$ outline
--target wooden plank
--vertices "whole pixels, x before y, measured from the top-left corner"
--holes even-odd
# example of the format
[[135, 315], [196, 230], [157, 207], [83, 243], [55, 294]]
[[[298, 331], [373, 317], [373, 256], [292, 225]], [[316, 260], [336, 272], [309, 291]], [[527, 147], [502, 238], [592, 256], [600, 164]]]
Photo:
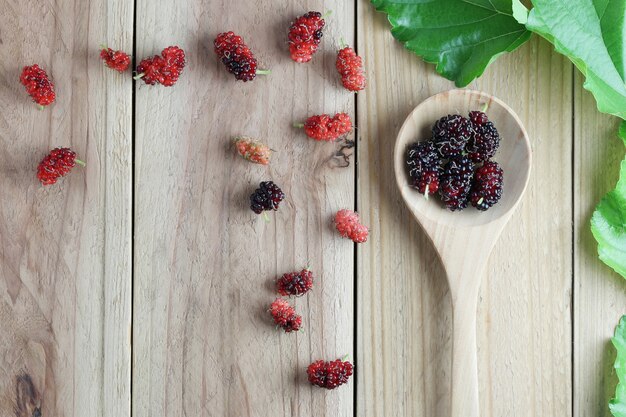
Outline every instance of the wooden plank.
[[[98, 45], [107, 42], [113, 47], [132, 49], [133, 4], [126, 1], [79, 1], [63, 0], [51, 2], [3, 0], [0, 15], [0, 155], [0, 416], [124, 416], [130, 414], [131, 198], [131, 151], [132, 99], [131, 78], [105, 69], [99, 59]], [[37, 164], [50, 149], [57, 146], [70, 146], [88, 163], [85, 169], [78, 168], [54, 186], [42, 187], [35, 177]], [[54, 79], [58, 102], [39, 112], [18, 82], [22, 66], [34, 63], [42, 65]]]
[[[530, 185], [521, 206], [504, 231], [490, 259], [479, 302], [478, 349], [481, 416], [538, 416], [571, 415], [571, 305], [572, 191], [571, 168], [572, 132], [572, 67], [566, 59], [554, 53], [547, 43], [536, 38], [515, 53], [502, 57], [471, 87], [493, 94], [508, 103], [519, 115], [527, 128], [535, 152]], [[431, 244], [405, 207], [395, 184], [392, 157], [395, 138], [404, 119], [417, 104], [431, 95], [455, 87], [392, 39], [384, 14], [377, 14], [369, 4], [358, 5], [358, 29], [359, 49], [368, 71], [369, 87], [358, 98], [358, 206], [372, 229], [370, 243], [358, 248], [357, 325], [358, 384], [357, 416], [445, 416], [450, 414], [451, 304], [444, 271]]]
[[619, 165], [624, 155], [624, 147], [616, 136], [619, 123], [617, 118], [599, 113], [592, 95], [582, 88], [583, 77], [577, 73], [575, 83], [575, 163], [574, 192], [575, 264], [574, 373], [574, 416], [610, 416], [608, 401], [614, 396], [617, 380], [612, 369], [615, 358], [615, 351], [609, 340], [619, 319], [626, 311], [626, 297], [623, 278], [598, 260], [596, 243], [591, 233], [589, 222], [595, 206], [608, 191], [614, 188], [619, 170]]
[[[338, 238], [329, 223], [336, 209], [354, 206], [354, 164], [342, 169], [343, 159], [335, 155], [337, 144], [314, 143], [290, 125], [314, 113], [354, 110], [354, 96], [340, 89], [334, 64], [334, 51], [341, 37], [352, 41], [354, 3], [332, 4], [333, 13], [324, 36], [323, 47], [310, 64], [296, 64], [289, 59], [285, 33], [291, 19], [309, 9], [325, 10], [321, 2], [288, 5], [270, 0], [259, 1], [252, 10], [249, 2], [235, 0], [229, 3], [194, 1], [165, 3], [137, 0], [137, 58], [150, 56], [175, 43], [186, 50], [189, 62], [177, 85], [171, 88], [136, 85], [136, 199], [133, 364], [133, 413], [134, 417], [176, 415], [213, 416], [352, 416], [353, 383], [331, 392], [309, 386], [304, 368], [314, 359], [334, 359], [353, 352], [353, 243]], [[286, 335], [274, 327], [266, 310], [275, 297], [273, 280], [281, 274], [308, 264], [317, 278], [312, 293], [295, 301], [296, 308], [303, 316], [305, 332]], [[255, 53], [262, 67], [270, 67], [273, 73], [248, 83], [236, 82], [214, 55], [212, 41], [218, 33], [230, 29], [242, 35]], [[249, 196], [262, 180], [274, 180], [288, 196], [267, 224], [249, 209]], [[229, 140], [239, 133], [257, 137], [276, 149], [271, 167], [252, 165], [236, 156]]]

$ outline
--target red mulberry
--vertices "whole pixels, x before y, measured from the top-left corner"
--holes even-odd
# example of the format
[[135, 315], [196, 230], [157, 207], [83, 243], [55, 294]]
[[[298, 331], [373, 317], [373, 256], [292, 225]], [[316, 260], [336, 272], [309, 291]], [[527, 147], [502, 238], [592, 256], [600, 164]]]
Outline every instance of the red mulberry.
[[214, 48], [215, 52], [230, 73], [234, 75], [236, 79], [246, 82], [254, 80], [257, 74], [267, 74], [269, 71], [257, 69], [257, 61], [250, 49], [244, 42], [243, 38], [230, 31], [218, 35], [214, 41]]
[[20, 83], [25, 86], [26, 90], [33, 100], [33, 101], [43, 107], [49, 105], [55, 101], [55, 96], [54, 85], [50, 80], [46, 72], [36, 64], [34, 65], [24, 67], [20, 76]]
[[100, 56], [107, 67], [119, 72], [124, 72], [129, 68], [131, 61], [130, 56], [126, 53], [122, 51], [115, 51], [110, 48], [104, 47], [101, 49]]
[[59, 178], [68, 174], [77, 163], [84, 166], [85, 162], [76, 159], [76, 153], [68, 148], [55, 148], [42, 160], [38, 166], [37, 173], [37, 177], [43, 185], [51, 185], [56, 183]]
[[290, 54], [293, 61], [300, 63], [304, 63], [311, 60], [313, 55], [316, 51], [323, 35], [323, 29], [325, 25], [325, 21], [322, 17], [321, 13], [312, 11], [302, 16], [298, 17], [290, 26], [288, 35]]
[[282, 328], [286, 332], [298, 331], [302, 324], [302, 317], [296, 313], [294, 308], [286, 301], [278, 298], [270, 305], [270, 312], [276, 325]]
[[176, 46], [170, 46], [162, 51], [161, 56], [157, 55], [151, 58], [147, 58], [141, 61], [136, 70], [138, 74], [134, 79], [142, 79], [147, 85], [161, 84], [165, 86], [173, 86], [178, 80], [186, 64], [184, 51], [180, 48]]
[[344, 47], [343, 49], [339, 50], [336, 62], [336, 67], [341, 77], [342, 83], [347, 90], [354, 91], [358, 91], [363, 90], [366, 86], [366, 79], [364, 73], [363, 65], [361, 57], [359, 57], [353, 49], [349, 47]]
[[353, 365], [348, 361], [338, 360], [327, 362], [321, 360], [311, 363], [307, 369], [308, 378], [311, 384], [328, 389], [333, 389], [348, 382], [349, 378], [352, 376], [354, 369]]
[[350, 117], [345, 113], [338, 113], [332, 116], [325, 114], [312, 116], [307, 119], [304, 124], [295, 124], [296, 127], [303, 127], [306, 135], [311, 138], [320, 141], [334, 141], [350, 132], [352, 129], [352, 123]]

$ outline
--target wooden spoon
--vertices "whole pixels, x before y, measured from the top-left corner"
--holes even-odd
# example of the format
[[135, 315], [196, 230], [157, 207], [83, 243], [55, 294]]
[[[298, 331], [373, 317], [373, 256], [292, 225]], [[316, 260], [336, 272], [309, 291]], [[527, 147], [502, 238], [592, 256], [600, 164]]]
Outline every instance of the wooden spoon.
[[[398, 135], [394, 152], [396, 181], [405, 202], [433, 243], [445, 268], [450, 289], [453, 309], [453, 336], [451, 405], [452, 417], [479, 417], [479, 404], [476, 341], [476, 312], [481, 277], [490, 254], [502, 230], [518, 204], [527, 186], [531, 167], [531, 149], [527, 134], [517, 115], [504, 103], [495, 97], [481, 92], [468, 90], [453, 90], [430, 97], [415, 108], [405, 121]], [[482, 109], [487, 105], [486, 114], [500, 132], [501, 140], [498, 152], [494, 158], [502, 167], [504, 172], [503, 194], [500, 202], [484, 213], [470, 206], [462, 212], [449, 212], [435, 195], [428, 199], [409, 186], [407, 167], [405, 158], [408, 145], [414, 142], [431, 138], [431, 128], [438, 119], [449, 114], [460, 114], [467, 117], [469, 111]]]

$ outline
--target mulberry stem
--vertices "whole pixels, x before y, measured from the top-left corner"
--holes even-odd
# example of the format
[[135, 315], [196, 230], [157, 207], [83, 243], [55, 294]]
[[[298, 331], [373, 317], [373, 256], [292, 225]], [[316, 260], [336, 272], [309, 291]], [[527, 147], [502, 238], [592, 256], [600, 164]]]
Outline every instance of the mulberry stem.
[[256, 69], [256, 74], [259, 75], [267, 75], [271, 73], [271, 70], [267, 69], [258, 69], [257, 71]]
[[83, 161], [78, 159], [75, 159], [75, 162], [83, 167], [87, 166], [85, 165], [87, 164]]
[[145, 73], [141, 73], [136, 75], [132, 78], [135, 80], [138, 80], [145, 76]]
[[304, 124], [299, 122], [295, 122], [297, 123], [293, 123], [293, 127], [296, 128], [304, 128]]

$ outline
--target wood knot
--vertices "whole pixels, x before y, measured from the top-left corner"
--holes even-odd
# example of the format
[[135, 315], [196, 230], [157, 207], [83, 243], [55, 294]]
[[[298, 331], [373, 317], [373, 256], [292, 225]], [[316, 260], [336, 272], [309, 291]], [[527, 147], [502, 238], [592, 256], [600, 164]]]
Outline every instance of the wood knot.
[[345, 168], [350, 166], [350, 158], [352, 155], [352, 149], [355, 145], [355, 141], [353, 140], [344, 139], [344, 140], [336, 144], [340, 146], [334, 152], [329, 159], [329, 162], [332, 168]]
[[16, 377], [16, 392], [15, 411], [16, 417], [41, 417], [40, 401], [38, 392], [37, 391], [30, 375], [24, 373]]

